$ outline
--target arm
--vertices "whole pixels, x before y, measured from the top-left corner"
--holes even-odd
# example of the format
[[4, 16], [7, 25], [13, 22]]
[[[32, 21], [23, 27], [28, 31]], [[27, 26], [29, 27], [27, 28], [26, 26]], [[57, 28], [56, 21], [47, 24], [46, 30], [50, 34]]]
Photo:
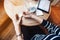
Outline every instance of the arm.
[[48, 21], [41, 19], [43, 18], [38, 17], [35, 15], [31, 13], [31, 14], [24, 15], [24, 17], [28, 17], [29, 18], [28, 16], [31, 16], [29, 17], [35, 20], [40, 23], [40, 24], [46, 28], [47, 28], [49, 33], [54, 33], [60, 35], [59, 32], [60, 34], [60, 28], [57, 28], [59, 27], [53, 24]]
[[44, 20], [41, 18], [34, 15], [31, 15], [31, 17], [37, 21], [43, 26], [49, 30], [47, 31], [51, 34], [54, 33], [58, 35], [60, 35], [60, 28], [58, 28], [58, 26], [51, 23], [51, 22]]
[[42, 25], [46, 28], [47, 28], [49, 33], [51, 34], [54, 33], [58, 35], [60, 35], [59, 32], [60, 34], [60, 28], [58, 28], [58, 26], [51, 23], [51, 22], [44, 20], [43, 21], [41, 24]]
[[18, 15], [16, 15], [16, 16], [13, 20], [13, 22], [16, 34], [17, 38], [17, 40], [23, 40], [21, 30], [21, 26], [20, 26], [22, 18], [23, 17], [19, 18]]

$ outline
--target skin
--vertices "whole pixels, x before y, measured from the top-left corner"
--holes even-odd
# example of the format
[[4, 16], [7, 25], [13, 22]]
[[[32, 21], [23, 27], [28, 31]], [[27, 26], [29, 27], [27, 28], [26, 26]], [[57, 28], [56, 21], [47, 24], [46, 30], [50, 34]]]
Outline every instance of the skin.
[[26, 12], [25, 11], [25, 15], [23, 12], [23, 17], [28, 18], [30, 18], [36, 21], [40, 24], [42, 23], [43, 19], [39, 17], [32, 13]]

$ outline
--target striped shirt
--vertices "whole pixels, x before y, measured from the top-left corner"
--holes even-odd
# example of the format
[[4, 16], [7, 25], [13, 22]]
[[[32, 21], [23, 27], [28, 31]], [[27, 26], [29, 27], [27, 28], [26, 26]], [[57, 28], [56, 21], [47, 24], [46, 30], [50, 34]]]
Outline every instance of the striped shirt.
[[51, 23], [49, 21], [43, 20], [42, 24], [40, 24], [44, 26], [44, 27], [48, 29], [49, 34], [47, 35], [40, 34], [36, 34], [30, 39], [33, 40], [60, 40], [60, 28], [58, 28], [58, 26]]

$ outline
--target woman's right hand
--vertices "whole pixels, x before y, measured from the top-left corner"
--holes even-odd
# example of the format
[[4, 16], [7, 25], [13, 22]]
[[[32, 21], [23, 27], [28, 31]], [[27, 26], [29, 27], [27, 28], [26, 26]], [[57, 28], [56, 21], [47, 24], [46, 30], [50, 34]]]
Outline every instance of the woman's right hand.
[[35, 20], [41, 24], [43, 20], [43, 19], [39, 17], [32, 13], [27, 12], [23, 12], [23, 17], [27, 18], [31, 18], [31, 19]]

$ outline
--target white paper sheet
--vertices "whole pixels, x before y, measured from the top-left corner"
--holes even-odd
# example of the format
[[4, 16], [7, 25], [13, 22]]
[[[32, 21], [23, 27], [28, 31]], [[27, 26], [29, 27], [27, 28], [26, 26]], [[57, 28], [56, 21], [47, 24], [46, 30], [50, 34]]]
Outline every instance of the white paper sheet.
[[43, 15], [43, 12], [41, 10], [37, 10], [36, 13], [37, 16]]

